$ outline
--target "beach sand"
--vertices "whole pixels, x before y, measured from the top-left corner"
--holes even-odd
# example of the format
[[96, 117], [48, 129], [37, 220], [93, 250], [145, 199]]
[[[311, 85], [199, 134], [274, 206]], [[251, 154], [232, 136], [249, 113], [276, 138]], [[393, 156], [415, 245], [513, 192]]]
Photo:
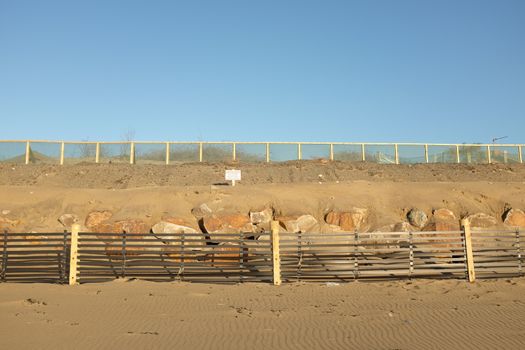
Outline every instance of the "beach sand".
[[134, 280], [118, 280], [107, 283], [70, 286], [43, 284], [0, 284], [0, 348], [9, 349], [269, 349], [525, 349], [525, 279], [482, 280], [471, 284], [462, 280], [423, 280], [384, 282], [355, 282], [344, 284], [291, 284], [279, 286], [257, 283], [234, 285], [191, 284], [179, 282], [157, 283]]

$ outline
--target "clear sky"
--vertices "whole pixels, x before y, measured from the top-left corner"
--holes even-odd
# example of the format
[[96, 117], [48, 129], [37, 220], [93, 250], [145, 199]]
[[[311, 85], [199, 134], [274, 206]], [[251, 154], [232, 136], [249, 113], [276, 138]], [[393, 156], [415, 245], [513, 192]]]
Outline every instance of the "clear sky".
[[0, 139], [119, 140], [131, 129], [137, 140], [278, 141], [490, 142], [493, 137], [508, 136], [502, 143], [525, 143], [525, 0], [386, 0], [250, 1], [246, 0], [138, 1], [127, 0], [53, 1], [0, 0]]

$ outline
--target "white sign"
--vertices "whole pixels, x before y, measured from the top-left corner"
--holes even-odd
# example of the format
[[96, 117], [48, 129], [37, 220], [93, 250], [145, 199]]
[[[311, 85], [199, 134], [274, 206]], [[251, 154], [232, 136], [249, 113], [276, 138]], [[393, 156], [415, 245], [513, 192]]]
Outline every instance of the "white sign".
[[225, 173], [225, 180], [230, 181], [232, 181], [232, 186], [235, 186], [235, 181], [240, 181], [241, 179], [241, 170], [226, 170]]

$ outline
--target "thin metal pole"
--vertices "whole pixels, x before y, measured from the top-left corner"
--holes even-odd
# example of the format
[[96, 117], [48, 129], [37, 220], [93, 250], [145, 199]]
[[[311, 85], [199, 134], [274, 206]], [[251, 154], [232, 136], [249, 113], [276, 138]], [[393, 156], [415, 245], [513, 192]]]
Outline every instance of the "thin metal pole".
[[358, 248], [359, 234], [357, 230], [355, 230], [354, 235], [354, 269], [353, 271], [354, 279], [358, 279], [359, 275], [358, 255]]
[[302, 260], [303, 256], [302, 249], [302, 235], [300, 231], [298, 234], [298, 257], [297, 276], [297, 282], [299, 282], [301, 281], [302, 273]]
[[243, 269], [244, 271], [243, 256], [244, 242], [243, 238], [244, 234], [245, 233], [241, 232], [239, 234], [239, 282], [242, 283], [243, 281]]
[[491, 164], [492, 163], [491, 156], [491, 150], [489, 145], [487, 145], [487, 160], [488, 164]]
[[411, 231], [409, 231], [409, 278], [411, 278], [414, 270], [414, 261], [413, 242], [413, 232]]
[[185, 234], [183, 231], [181, 239], [181, 247], [180, 264], [179, 277], [180, 281], [183, 281], [184, 270], [185, 254]]
[[333, 161], [334, 159], [334, 144], [330, 144], [330, 160]]
[[460, 158], [459, 145], [456, 145], [456, 159], [457, 163], [460, 163]]
[[522, 163], [523, 163], [522, 147], [523, 146], [518, 146], [518, 150], [519, 162]]
[[232, 153], [233, 161], [236, 161], [236, 143], [232, 143]]
[[201, 143], [203, 142], [199, 143], [199, 162], [203, 162], [203, 143]]
[[6, 280], [6, 276], [8, 257], [7, 247], [8, 239], [8, 234], [7, 230], [4, 230], [3, 239], [3, 248], [2, 265], [1, 278], [4, 283]]
[[269, 163], [270, 161], [270, 143], [266, 143], [266, 162]]
[[521, 250], [520, 245], [520, 231], [518, 227], [516, 230], [516, 243], [518, 262], [518, 271], [520, 276], [523, 276], [523, 269], [522, 265], [523, 265]]
[[298, 160], [301, 160], [302, 158], [302, 150], [301, 143], [298, 143], [297, 146], [297, 154]]
[[424, 145], [425, 149], [425, 162], [428, 163], [429, 163], [429, 159], [428, 144], [426, 144]]
[[365, 145], [364, 143], [362, 144], [361, 145], [362, 161], [365, 162], [366, 160], [365, 149]]
[[123, 231], [122, 238], [122, 258], [121, 277], [124, 278], [125, 278], [126, 263], [126, 231]]

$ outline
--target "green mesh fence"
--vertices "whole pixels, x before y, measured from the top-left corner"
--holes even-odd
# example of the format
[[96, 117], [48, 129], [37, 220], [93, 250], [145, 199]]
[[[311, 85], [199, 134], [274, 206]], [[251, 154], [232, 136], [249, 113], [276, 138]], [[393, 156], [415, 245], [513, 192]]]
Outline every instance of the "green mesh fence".
[[519, 156], [519, 147], [501, 146], [490, 146], [491, 156], [491, 163], [517, 163], [520, 161]]
[[457, 163], [456, 152], [456, 146], [436, 146], [428, 145], [428, 153], [429, 163]]
[[422, 145], [398, 145], [398, 158], [400, 164], [411, 164], [426, 163], [425, 151], [425, 147]]
[[365, 162], [371, 162], [385, 164], [396, 164], [395, 155], [395, 149], [394, 145], [365, 145]]
[[210, 143], [212, 144], [203, 144], [203, 151], [202, 156], [204, 162], [229, 162], [233, 160], [233, 144], [216, 144]]
[[240, 162], [266, 162], [266, 144], [262, 143], [260, 144], [236, 144], [236, 159]]
[[26, 143], [24, 142], [2, 142], [0, 145], [0, 162], [5, 163], [12, 163], [14, 164], [25, 163]]
[[471, 164], [483, 164], [488, 163], [487, 148], [486, 146], [459, 146], [459, 151], [460, 163]]
[[348, 145], [334, 144], [334, 160], [343, 161], [351, 161], [353, 162], [362, 161], [362, 145]]
[[275, 162], [281, 162], [294, 160], [298, 160], [298, 148], [297, 144], [270, 144], [270, 161]]
[[96, 144], [92, 143], [66, 143], [64, 147], [64, 164], [71, 164], [83, 162], [87, 162], [94, 163], [96, 159]]
[[191, 143], [180, 143], [182, 144], [175, 143], [171, 143], [170, 146], [170, 164], [184, 163], [199, 162], [199, 145]]
[[99, 144], [99, 163], [129, 163], [130, 159], [130, 143], [117, 143], [115, 144]]
[[165, 164], [166, 158], [166, 143], [135, 143], [135, 164]]
[[330, 145], [324, 144], [303, 144], [301, 147], [302, 159], [306, 160], [321, 159], [330, 159]]
[[31, 142], [30, 144], [29, 163], [55, 164], [60, 163], [61, 143], [39, 142]]

